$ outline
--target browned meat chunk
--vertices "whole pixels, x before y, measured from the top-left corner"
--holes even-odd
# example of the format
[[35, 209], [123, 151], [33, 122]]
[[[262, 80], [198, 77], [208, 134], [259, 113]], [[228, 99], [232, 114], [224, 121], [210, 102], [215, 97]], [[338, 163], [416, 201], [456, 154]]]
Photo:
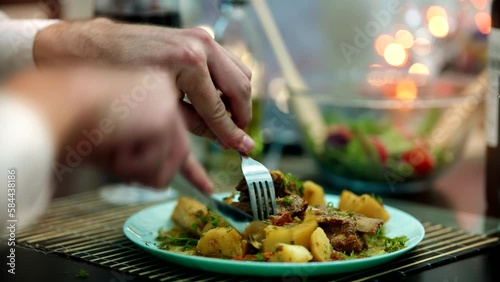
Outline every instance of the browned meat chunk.
[[340, 211], [330, 208], [320, 209], [316, 208], [309, 209], [315, 213], [318, 222], [318, 226], [324, 230], [330, 240], [332, 246], [336, 251], [348, 253], [362, 251], [366, 246], [364, 238], [364, 233], [374, 234], [379, 230], [383, 223], [383, 221], [378, 219], [369, 218], [350, 212]]
[[[298, 217], [302, 219], [306, 210], [307, 210], [308, 206], [307, 202], [297, 195], [292, 195], [276, 199], [277, 211], [277, 215], [282, 215], [289, 212], [292, 217]], [[245, 198], [240, 197], [238, 202], [233, 202], [230, 204], [242, 210], [251, 215], [252, 215], [252, 211], [248, 196]]]
[[273, 225], [278, 226], [282, 226], [289, 223], [293, 223], [293, 219], [291, 216], [290, 212], [286, 211], [286, 212], [279, 214], [275, 216], [271, 216], [269, 219], [270, 223]]
[[304, 199], [297, 195], [289, 195], [291, 196], [286, 196], [281, 198], [277, 198], [276, 202], [277, 206], [277, 214], [282, 214], [286, 212], [290, 213], [292, 217], [298, 217], [302, 219], [306, 210], [307, 210], [308, 206], [308, 204]]

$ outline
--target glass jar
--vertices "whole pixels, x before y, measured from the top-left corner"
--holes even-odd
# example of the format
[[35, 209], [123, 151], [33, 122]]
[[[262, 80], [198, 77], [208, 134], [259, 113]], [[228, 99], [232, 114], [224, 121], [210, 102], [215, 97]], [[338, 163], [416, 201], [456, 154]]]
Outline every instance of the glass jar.
[[261, 127], [263, 116], [263, 106], [265, 98], [265, 82], [264, 78], [265, 66], [264, 68], [265, 55], [263, 49], [263, 34], [256, 28], [255, 21], [252, 21], [249, 8], [250, 8], [249, 1], [243, 0], [220, 0], [219, 5], [220, 15], [214, 25], [214, 39], [225, 48], [238, 57], [252, 72], [252, 77], [251, 81], [252, 89], [252, 120], [249, 126], [244, 130], [252, 137], [256, 143], [255, 149], [251, 153], [252, 157], [256, 158], [260, 158], [263, 152], [263, 139]]
[[[252, 90], [251, 94], [252, 100], [252, 120], [245, 130], [255, 141], [255, 147], [249, 155], [258, 160], [262, 160], [264, 148], [264, 140], [262, 130], [262, 124], [264, 111], [266, 83], [264, 79], [265, 68], [264, 64], [265, 60], [265, 55], [263, 50], [264, 36], [261, 30], [257, 30], [256, 19], [252, 19], [251, 8], [249, 1], [243, 0], [219, 0], [218, 5], [220, 13], [213, 26], [214, 32], [214, 38], [218, 43], [236, 56], [251, 70], [252, 74], [251, 82]], [[217, 146], [210, 143], [208, 147], [205, 164], [216, 187], [234, 187], [242, 177], [241, 170], [241, 161], [238, 153], [233, 150], [223, 150]]]
[[182, 22], [179, 10], [179, 0], [95, 0], [95, 16], [100, 17], [106, 17], [114, 20], [131, 23], [144, 23], [172, 27], [182, 27]]

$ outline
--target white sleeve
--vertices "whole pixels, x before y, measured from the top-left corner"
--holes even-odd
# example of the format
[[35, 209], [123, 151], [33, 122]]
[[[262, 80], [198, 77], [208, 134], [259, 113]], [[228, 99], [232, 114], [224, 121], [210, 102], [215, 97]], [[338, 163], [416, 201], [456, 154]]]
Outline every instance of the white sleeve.
[[14, 224], [18, 228], [29, 224], [36, 220], [45, 210], [52, 196], [53, 186], [51, 174], [51, 166], [55, 156], [55, 144], [54, 137], [47, 123], [33, 106], [18, 98], [0, 94], [0, 213], [0, 235], [9, 230], [4, 227]]
[[54, 23], [58, 22], [58, 20], [39, 19], [25, 20], [13, 20], [6, 18], [3, 13], [0, 17], [0, 82], [8, 75], [20, 69], [34, 66], [33, 53], [33, 46], [35, 37], [38, 31]]

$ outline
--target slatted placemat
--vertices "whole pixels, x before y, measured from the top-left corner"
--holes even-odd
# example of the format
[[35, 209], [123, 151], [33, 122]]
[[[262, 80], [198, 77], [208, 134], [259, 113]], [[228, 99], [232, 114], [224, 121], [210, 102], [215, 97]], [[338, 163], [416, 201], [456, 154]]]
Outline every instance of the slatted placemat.
[[[130, 215], [153, 204], [127, 205], [116, 205], [103, 201], [97, 192], [93, 191], [54, 200], [46, 213], [37, 224], [20, 231], [17, 235], [17, 244], [23, 247], [62, 254], [116, 270], [137, 275], [159, 281], [255, 281], [255, 277], [240, 276], [236, 277], [190, 269], [163, 261], [141, 250], [125, 237], [122, 231], [123, 223]], [[280, 281], [362, 281], [383, 278], [396, 278], [436, 266], [452, 262], [474, 254], [486, 248], [493, 247], [500, 244], [499, 237], [479, 234], [472, 234], [462, 230], [425, 222], [426, 235], [423, 241], [415, 248], [402, 257], [394, 261], [372, 269], [334, 276], [322, 277], [307, 277], [307, 273], [300, 276], [281, 277]], [[267, 281], [260, 277], [258, 281]]]

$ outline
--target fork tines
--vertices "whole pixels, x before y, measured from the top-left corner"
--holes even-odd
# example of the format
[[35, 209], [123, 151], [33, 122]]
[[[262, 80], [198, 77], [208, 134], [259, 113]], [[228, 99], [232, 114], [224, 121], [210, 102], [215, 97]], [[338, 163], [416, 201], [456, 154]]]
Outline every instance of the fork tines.
[[260, 181], [258, 182], [247, 183], [249, 192], [250, 200], [254, 218], [258, 218], [259, 220], [263, 220], [267, 218], [271, 215], [275, 215], [277, 213], [275, 193], [273, 184], [266, 181]]
[[251, 206], [254, 218], [261, 220], [268, 218], [271, 215], [277, 214], [275, 191], [273, 180], [269, 171], [264, 165], [248, 156], [240, 154], [242, 161], [241, 168], [246, 181], [249, 193], [250, 201]]

